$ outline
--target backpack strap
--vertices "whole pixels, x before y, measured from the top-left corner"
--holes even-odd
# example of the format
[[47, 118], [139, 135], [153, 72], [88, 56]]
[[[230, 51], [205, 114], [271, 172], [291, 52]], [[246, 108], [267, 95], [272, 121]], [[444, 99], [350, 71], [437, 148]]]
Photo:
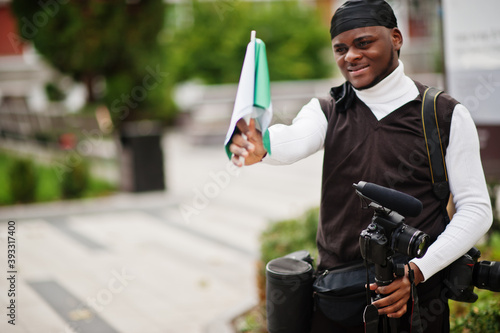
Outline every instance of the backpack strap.
[[439, 130], [437, 113], [436, 108], [436, 102], [437, 98], [442, 92], [435, 88], [431, 87], [426, 89], [423, 96], [422, 107], [422, 122], [423, 130], [429, 162], [433, 191], [436, 196], [441, 201], [446, 213], [446, 206], [448, 202], [450, 193], [445, 158], [445, 151], [442, 144], [440, 131]]

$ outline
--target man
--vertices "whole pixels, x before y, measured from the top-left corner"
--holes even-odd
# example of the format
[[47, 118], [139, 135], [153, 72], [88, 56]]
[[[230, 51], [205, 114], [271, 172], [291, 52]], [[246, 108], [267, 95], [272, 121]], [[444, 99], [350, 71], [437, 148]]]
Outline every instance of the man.
[[[342, 86], [332, 88], [330, 98], [322, 103], [315, 97], [301, 109], [291, 126], [275, 125], [269, 128], [272, 155], [267, 153], [262, 144], [262, 137], [252, 120], [248, 127], [243, 120], [238, 123], [239, 130], [246, 135], [234, 134], [230, 148], [235, 165], [241, 166], [240, 157], [249, 165], [262, 161], [271, 164], [290, 164], [324, 148], [324, 156], [320, 218], [317, 236], [319, 259], [318, 269], [322, 270], [361, 259], [358, 241], [359, 234], [370, 222], [373, 212], [362, 210], [351, 184], [367, 181], [408, 193], [422, 201], [424, 209], [418, 217], [406, 218], [406, 223], [429, 234], [433, 242], [423, 258], [411, 260], [410, 266], [414, 272], [420, 302], [422, 322], [425, 332], [449, 332], [449, 312], [447, 303], [443, 296], [441, 271], [473, 246], [491, 226], [492, 218], [491, 207], [480, 159], [478, 138], [475, 126], [467, 109], [445, 93], [440, 95], [437, 102], [438, 118], [446, 153], [446, 163], [450, 187], [457, 212], [449, 223], [445, 220], [441, 203], [433, 193], [421, 122], [422, 95], [425, 87], [404, 75], [404, 64], [398, 59], [403, 40], [391, 7], [383, 0], [350, 0], [340, 7], [333, 16], [330, 31], [335, 61], [346, 81]], [[371, 285], [369, 289], [386, 296], [374, 303], [380, 315], [401, 319], [401, 331], [409, 331], [409, 307], [411, 284], [407, 274], [386, 286]], [[363, 325], [344, 325], [330, 320], [321, 310], [317, 310], [313, 317], [312, 332], [364, 332]]]

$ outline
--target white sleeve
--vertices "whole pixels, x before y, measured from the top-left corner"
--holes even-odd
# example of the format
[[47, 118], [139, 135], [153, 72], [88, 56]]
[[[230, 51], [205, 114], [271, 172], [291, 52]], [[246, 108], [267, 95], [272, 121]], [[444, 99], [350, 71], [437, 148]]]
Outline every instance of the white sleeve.
[[269, 131], [271, 147], [271, 152], [262, 161], [267, 164], [282, 165], [291, 164], [316, 152], [323, 148], [327, 129], [327, 120], [322, 110], [318, 98], [313, 98], [310, 102], [303, 107], [294, 119], [291, 125], [276, 124], [270, 127]]
[[459, 104], [454, 109], [452, 118], [449, 143], [446, 154], [446, 163], [450, 188], [456, 208], [456, 212], [444, 231], [440, 234], [436, 241], [431, 245], [423, 258], [412, 260], [422, 272], [425, 280], [447, 266], [472, 248], [489, 229], [492, 223], [492, 209], [480, 158], [480, 149], [477, 130], [469, 112], [463, 105]]

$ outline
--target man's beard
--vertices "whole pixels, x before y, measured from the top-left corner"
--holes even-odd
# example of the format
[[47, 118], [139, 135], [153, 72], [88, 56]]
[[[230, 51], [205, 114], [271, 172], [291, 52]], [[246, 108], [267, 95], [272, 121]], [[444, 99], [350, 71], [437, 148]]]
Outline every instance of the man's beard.
[[389, 75], [391, 72], [390, 70], [394, 61], [394, 47], [392, 47], [391, 50], [391, 55], [388, 63], [385, 70], [379, 75], [375, 77], [372, 81], [372, 82], [365, 86], [364, 87], [356, 88], [358, 90], [363, 90], [371, 88], [377, 84]]

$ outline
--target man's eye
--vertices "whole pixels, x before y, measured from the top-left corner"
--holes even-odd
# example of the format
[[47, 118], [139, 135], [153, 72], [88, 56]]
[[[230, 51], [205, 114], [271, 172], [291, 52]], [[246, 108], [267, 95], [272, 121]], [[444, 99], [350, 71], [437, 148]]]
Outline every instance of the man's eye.
[[371, 42], [372, 41], [361, 41], [358, 43], [358, 47], [364, 47], [368, 46]]
[[344, 53], [346, 52], [346, 48], [344, 47], [338, 47], [340, 48], [336, 48], [335, 51], [337, 53]]

